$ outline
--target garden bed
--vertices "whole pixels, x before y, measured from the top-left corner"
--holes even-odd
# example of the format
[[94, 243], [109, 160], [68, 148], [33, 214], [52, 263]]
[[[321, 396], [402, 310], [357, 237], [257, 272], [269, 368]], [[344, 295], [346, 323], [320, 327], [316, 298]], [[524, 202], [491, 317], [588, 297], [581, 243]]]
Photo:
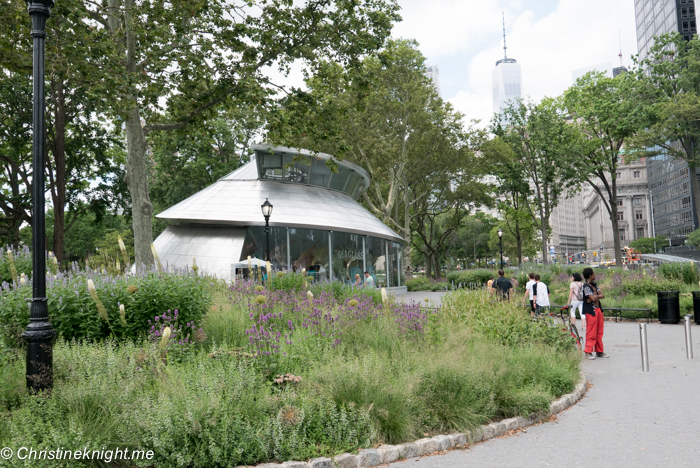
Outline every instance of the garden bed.
[[[280, 283], [273, 291], [248, 283], [215, 290], [211, 306], [204, 317], [198, 343], [171, 341], [159, 348], [163, 320], [177, 329], [173, 312], [164, 311], [141, 336], [77, 341], [59, 340], [55, 347], [55, 387], [51, 398], [26, 395], [23, 386], [23, 361], [20, 351], [6, 351], [0, 363], [4, 409], [0, 446], [135, 448], [154, 451], [154, 459], [137, 463], [144, 466], [213, 467], [337, 455], [383, 444], [398, 444], [437, 434], [472, 431], [489, 422], [546, 411], [554, 399], [573, 390], [578, 378], [579, 358], [562, 330], [533, 323], [514, 305], [493, 302], [482, 292], [458, 291], [445, 296], [439, 309], [381, 301], [378, 291], [336, 290], [329, 286], [307, 285], [314, 293]], [[44, 464], [37, 460], [32, 466], [60, 466], [54, 461]], [[284, 280], [294, 286], [298, 281], [291, 277]]]

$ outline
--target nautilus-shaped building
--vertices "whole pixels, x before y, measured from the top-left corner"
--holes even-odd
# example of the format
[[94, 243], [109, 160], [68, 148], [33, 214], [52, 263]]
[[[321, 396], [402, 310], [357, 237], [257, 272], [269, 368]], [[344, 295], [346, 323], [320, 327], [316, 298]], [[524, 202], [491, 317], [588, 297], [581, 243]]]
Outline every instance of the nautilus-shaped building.
[[336, 160], [330, 155], [289, 148], [260, 145], [254, 147], [255, 156], [253, 160], [210, 186], [157, 215], [170, 224], [154, 243], [163, 264], [178, 267], [191, 266], [194, 258], [200, 270], [230, 280], [235, 273], [234, 265], [250, 257], [264, 260], [266, 256], [265, 220], [260, 207], [267, 199], [274, 206], [270, 218], [270, 259], [273, 270], [305, 271], [317, 281], [340, 281], [354, 284], [357, 273], [364, 280], [363, 272], [368, 271], [373, 277], [377, 286], [404, 290], [403, 261], [404, 240], [355, 200], [369, 187], [370, 178], [366, 171], [353, 163]]

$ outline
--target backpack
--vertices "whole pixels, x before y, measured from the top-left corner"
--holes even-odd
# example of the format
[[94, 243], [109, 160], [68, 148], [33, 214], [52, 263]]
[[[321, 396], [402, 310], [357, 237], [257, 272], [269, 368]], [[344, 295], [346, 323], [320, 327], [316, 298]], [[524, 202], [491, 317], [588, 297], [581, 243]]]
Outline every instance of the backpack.
[[574, 297], [575, 297], [577, 301], [583, 301], [583, 293], [582, 295], [583, 284], [580, 284], [577, 291], [576, 289], [575, 292]]

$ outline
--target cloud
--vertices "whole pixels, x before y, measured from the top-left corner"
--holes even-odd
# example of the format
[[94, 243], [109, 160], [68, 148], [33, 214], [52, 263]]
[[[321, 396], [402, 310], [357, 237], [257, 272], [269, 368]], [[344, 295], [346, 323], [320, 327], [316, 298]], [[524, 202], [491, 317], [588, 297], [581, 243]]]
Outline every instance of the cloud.
[[619, 49], [618, 30], [621, 38], [625, 66], [631, 64], [630, 56], [637, 53], [634, 7], [632, 0], [591, 0], [584, 2], [574, 0], [514, 1], [442, 0], [429, 3], [418, 0], [400, 0], [404, 21], [395, 27], [394, 37], [415, 37], [420, 44], [420, 48], [430, 63], [440, 67], [443, 96], [469, 118], [480, 118], [486, 124], [492, 116], [492, 90], [491, 75], [496, 61], [503, 56], [500, 17], [501, 10], [505, 11], [507, 34], [508, 56], [516, 59], [522, 66], [523, 94], [538, 102], [545, 96], [559, 95], [572, 84], [572, 70], [605, 62], [620, 63], [617, 56]]

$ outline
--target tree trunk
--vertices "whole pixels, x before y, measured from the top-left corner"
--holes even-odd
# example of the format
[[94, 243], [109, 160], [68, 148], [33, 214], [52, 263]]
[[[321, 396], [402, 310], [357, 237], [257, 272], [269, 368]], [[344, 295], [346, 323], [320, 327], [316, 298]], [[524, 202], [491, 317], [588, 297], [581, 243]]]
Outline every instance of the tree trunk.
[[66, 166], [65, 143], [66, 123], [65, 92], [63, 80], [59, 77], [55, 77], [53, 84], [54, 103], [55, 111], [53, 155], [54, 157], [55, 186], [53, 191], [54, 219], [53, 244], [53, 251], [59, 265], [62, 265], [64, 257], [64, 249], [66, 186]]
[[431, 270], [432, 272], [432, 262], [430, 257], [430, 253], [424, 251], [425, 259], [425, 276], [428, 280], [432, 278]]
[[439, 263], [439, 259], [437, 253], [433, 253], [432, 257], [433, 263], [434, 275], [434, 279], [440, 279], [441, 277], [442, 272]]
[[542, 261], [543, 265], [549, 263], [548, 261], [547, 240], [548, 242], [547, 225], [547, 221], [545, 218], [544, 213], [541, 212], [541, 221], [542, 243]]
[[[618, 214], [617, 193], [616, 176], [613, 176], [612, 181], [612, 192], [609, 197], [611, 206], [611, 221], [613, 233], [614, 249], [615, 249], [614, 256], [617, 268], [622, 266], [622, 257], [620, 235], [619, 231]], [[614, 166], [614, 170], [617, 171], [617, 166]]]
[[[142, 126], [138, 106], [126, 113], [125, 126], [127, 141], [127, 158], [125, 179], [130, 195], [132, 206], [132, 213], [135, 255], [135, 265], [138, 267], [143, 264], [150, 266], [154, 260], [150, 247], [153, 242], [152, 219], [153, 207], [150, 201], [148, 190], [148, 168], [146, 150], [146, 136]], [[132, 105], [137, 106], [136, 101]]]

